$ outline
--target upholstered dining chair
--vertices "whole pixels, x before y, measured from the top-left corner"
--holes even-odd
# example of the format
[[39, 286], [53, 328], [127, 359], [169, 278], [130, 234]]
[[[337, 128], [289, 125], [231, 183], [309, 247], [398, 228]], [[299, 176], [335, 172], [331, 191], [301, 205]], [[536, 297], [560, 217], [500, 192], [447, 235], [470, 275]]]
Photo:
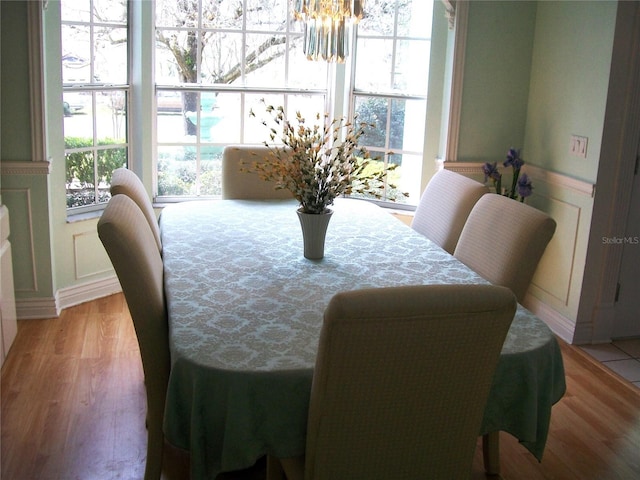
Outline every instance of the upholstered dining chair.
[[135, 202], [126, 195], [118, 194], [111, 198], [97, 225], [98, 234], [111, 260], [123, 290], [133, 321], [141, 353], [147, 398], [147, 414], [146, 418], [148, 434], [147, 455], [145, 471], [145, 480], [159, 480], [161, 475], [164, 440], [162, 427], [167, 387], [170, 369], [170, 357], [167, 319], [163, 285], [163, 263], [151, 230], [143, 213]]
[[119, 168], [113, 171], [110, 188], [111, 195], [124, 194], [131, 198], [138, 206], [144, 215], [149, 224], [159, 251], [162, 252], [162, 247], [159, 226], [152, 204], [143, 184], [137, 175], [127, 168]]
[[289, 480], [384, 479], [461, 479], [470, 477], [477, 439], [497, 362], [516, 309], [516, 298], [508, 288], [490, 285], [433, 285], [381, 288], [338, 293], [331, 300], [325, 312], [319, 343], [310, 398], [305, 458], [276, 459], [268, 456], [267, 479], [285, 478]]
[[437, 172], [429, 182], [422, 195], [415, 212], [411, 227], [431, 240], [448, 252], [453, 253], [464, 225], [471, 210], [480, 197], [489, 192], [488, 187], [472, 179], [451, 171], [443, 169]]
[[253, 163], [263, 161], [270, 153], [269, 148], [263, 145], [229, 145], [224, 148], [222, 162], [222, 199], [293, 199], [291, 192], [285, 189], [276, 189], [274, 182], [262, 180], [256, 173], [244, 171], [242, 169], [250, 168]]
[[555, 231], [556, 223], [550, 216], [528, 205], [498, 194], [488, 194], [480, 198], [470, 213], [453, 255], [490, 282], [510, 288], [516, 296], [519, 302], [523, 300], [540, 259]]

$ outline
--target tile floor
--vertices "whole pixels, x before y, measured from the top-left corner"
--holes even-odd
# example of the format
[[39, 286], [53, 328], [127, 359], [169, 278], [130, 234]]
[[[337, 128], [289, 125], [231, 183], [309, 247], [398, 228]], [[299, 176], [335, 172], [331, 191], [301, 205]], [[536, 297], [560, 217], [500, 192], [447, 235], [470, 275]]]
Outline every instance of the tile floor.
[[579, 347], [607, 367], [640, 388], [640, 338], [634, 338], [615, 341], [611, 343], [592, 345], [583, 345]]

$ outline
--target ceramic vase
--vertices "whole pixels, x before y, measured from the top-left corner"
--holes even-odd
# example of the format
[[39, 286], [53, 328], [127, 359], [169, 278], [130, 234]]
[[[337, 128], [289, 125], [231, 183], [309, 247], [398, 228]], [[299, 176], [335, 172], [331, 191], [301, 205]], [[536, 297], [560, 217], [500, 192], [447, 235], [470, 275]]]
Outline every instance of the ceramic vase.
[[324, 258], [324, 247], [327, 228], [332, 215], [333, 211], [329, 209], [324, 213], [318, 214], [303, 213], [299, 208], [297, 212], [301, 226], [303, 238], [304, 257], [313, 260], [318, 260]]

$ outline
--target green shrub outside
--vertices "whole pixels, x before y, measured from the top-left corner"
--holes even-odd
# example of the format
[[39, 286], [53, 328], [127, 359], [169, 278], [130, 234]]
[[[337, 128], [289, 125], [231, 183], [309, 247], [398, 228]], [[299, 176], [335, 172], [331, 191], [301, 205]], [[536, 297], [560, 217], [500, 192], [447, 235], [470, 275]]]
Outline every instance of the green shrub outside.
[[[102, 183], [109, 186], [113, 170], [127, 165], [127, 151], [126, 147], [97, 150], [97, 172], [94, 171], [94, 156], [91, 150], [72, 152], [65, 154], [65, 171], [67, 190], [67, 207], [69, 208], [95, 204], [108, 201], [110, 197], [108, 190], [102, 189], [98, 192], [99, 197], [96, 202], [95, 195], [95, 182]], [[93, 140], [89, 138], [77, 137], [65, 137], [65, 149], [88, 149], [93, 147]], [[112, 139], [106, 138], [98, 141], [98, 146], [113, 145], [118, 143]], [[72, 188], [73, 185], [80, 188]]]
[[[66, 153], [66, 181], [68, 185], [72, 184], [76, 179], [82, 186], [94, 186], [96, 179], [94, 170], [93, 151], [84, 151]], [[97, 177], [98, 182], [110, 183], [112, 172], [116, 169], [127, 165], [126, 147], [120, 148], [112, 148], [98, 151], [97, 168], [98, 168]], [[73, 137], [65, 137], [65, 150], [75, 149], [88, 148], [93, 147], [93, 142], [91, 138]], [[117, 144], [113, 139], [106, 138], [98, 141], [98, 147]]]
[[170, 153], [159, 154], [158, 163], [158, 195], [163, 196], [199, 195], [218, 196], [222, 193], [221, 179], [222, 175], [221, 158], [221, 148], [213, 147], [206, 153], [202, 153], [199, 165], [200, 171], [200, 185], [199, 192], [196, 192], [196, 171], [198, 167], [195, 152], [192, 147], [186, 147]]

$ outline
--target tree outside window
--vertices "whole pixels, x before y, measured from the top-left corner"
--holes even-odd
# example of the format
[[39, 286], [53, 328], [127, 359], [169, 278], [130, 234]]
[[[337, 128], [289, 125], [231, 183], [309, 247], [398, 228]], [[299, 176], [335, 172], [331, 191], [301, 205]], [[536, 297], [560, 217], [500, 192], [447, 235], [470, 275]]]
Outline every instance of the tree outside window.
[[220, 196], [221, 156], [224, 146], [231, 143], [262, 143], [262, 124], [249, 118], [248, 112], [262, 97], [291, 109], [322, 113], [327, 108], [327, 64], [306, 61], [301, 51], [301, 27], [293, 22], [288, 0], [247, 0], [235, 2], [193, 0], [182, 2], [159, 0], [156, 4], [156, 82], [158, 195], [166, 197], [177, 196]]
[[[340, 83], [334, 80], [335, 71], [344, 68], [307, 60], [302, 51], [302, 27], [293, 18], [290, 0], [157, 0], [153, 4], [155, 47], [152, 58], [142, 58], [143, 68], [153, 68], [155, 96], [154, 111], [139, 113], [152, 118], [156, 142], [152, 147], [158, 197], [167, 200], [201, 196], [218, 197], [221, 193], [221, 156], [224, 146], [236, 143], [263, 143], [265, 132], [260, 118], [250, 119], [249, 110], [260, 112], [260, 99], [272, 105], [283, 105], [290, 115], [299, 109], [307, 118], [326, 111], [346, 92], [350, 115], [356, 114], [360, 120], [375, 124], [363, 139], [365, 146], [384, 163], [398, 163], [393, 180], [402, 191], [412, 192], [406, 203], [417, 204], [420, 186], [433, 0], [368, 0], [352, 56], [347, 58], [353, 74]], [[127, 0], [61, 0], [67, 193], [69, 208], [99, 206], [109, 199], [108, 189], [112, 170], [128, 163], [129, 142], [127, 133], [129, 97], [137, 95], [128, 78]], [[142, 33], [132, 28], [130, 35], [138, 39]]]

